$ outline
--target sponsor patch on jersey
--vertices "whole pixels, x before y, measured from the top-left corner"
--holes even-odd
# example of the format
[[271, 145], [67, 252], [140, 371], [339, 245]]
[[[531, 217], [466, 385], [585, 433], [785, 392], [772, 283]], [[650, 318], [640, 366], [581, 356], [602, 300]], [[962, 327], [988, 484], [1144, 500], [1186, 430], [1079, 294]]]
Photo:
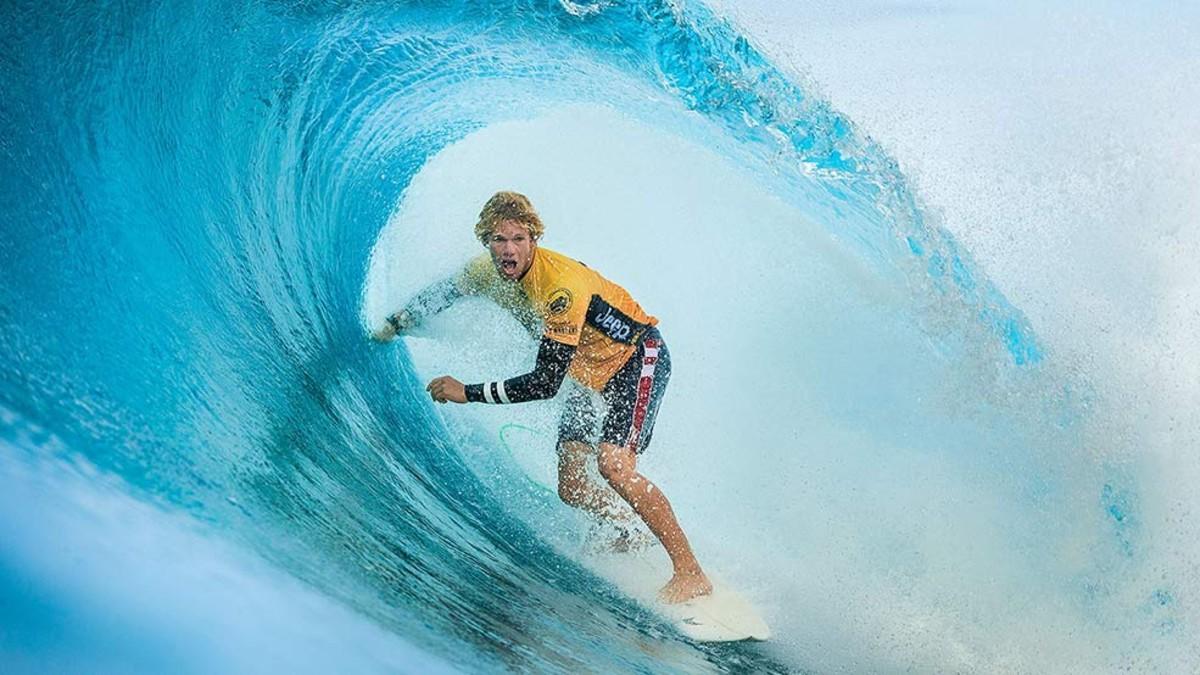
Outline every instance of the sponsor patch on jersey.
[[573, 298], [569, 290], [565, 288], [560, 288], [553, 291], [550, 295], [546, 304], [547, 310], [549, 315], [554, 316], [560, 315], [567, 311], [571, 306]]
[[648, 326], [635, 321], [619, 310], [606, 302], [598, 295], [594, 295], [590, 304], [585, 318], [587, 323], [594, 327], [601, 333], [614, 341], [634, 345]]

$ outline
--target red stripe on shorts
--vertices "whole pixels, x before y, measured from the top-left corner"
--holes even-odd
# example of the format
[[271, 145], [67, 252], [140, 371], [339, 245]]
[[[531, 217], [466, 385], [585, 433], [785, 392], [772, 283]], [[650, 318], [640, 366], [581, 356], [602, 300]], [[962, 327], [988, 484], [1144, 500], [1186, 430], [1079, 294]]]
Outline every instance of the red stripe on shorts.
[[648, 338], [643, 341], [644, 353], [642, 360], [642, 370], [638, 383], [632, 425], [626, 446], [636, 453], [639, 445], [642, 430], [649, 404], [656, 364], [658, 359], [658, 340]]

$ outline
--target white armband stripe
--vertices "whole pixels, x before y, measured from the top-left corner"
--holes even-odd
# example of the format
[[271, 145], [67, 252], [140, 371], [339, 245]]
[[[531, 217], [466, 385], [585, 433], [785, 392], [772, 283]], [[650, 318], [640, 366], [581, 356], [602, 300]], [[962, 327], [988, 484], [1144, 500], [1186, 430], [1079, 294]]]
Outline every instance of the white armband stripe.
[[511, 403], [506, 393], [504, 381], [498, 381], [497, 383], [499, 398], [501, 403], [506, 404]]

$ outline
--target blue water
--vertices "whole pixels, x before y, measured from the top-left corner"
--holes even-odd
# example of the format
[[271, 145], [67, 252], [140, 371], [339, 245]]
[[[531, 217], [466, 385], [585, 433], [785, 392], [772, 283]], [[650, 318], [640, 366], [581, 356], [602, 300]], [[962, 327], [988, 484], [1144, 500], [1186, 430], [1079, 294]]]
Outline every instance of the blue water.
[[[1061, 670], [1146, 664], [1187, 641], [1176, 580], [1157, 575], [1139, 519], [1139, 485], [1133, 473], [1093, 452], [1089, 384], [1064, 367], [952, 236], [926, 216], [903, 173], [856, 124], [775, 67], [744, 37], [698, 2], [476, 2], [6, 3], [0, 28], [0, 200], [5, 218], [0, 234], [0, 670], [11, 671], [439, 670], [580, 672]], [[654, 218], [553, 241], [648, 291], [681, 364], [714, 380], [683, 374], [655, 441], [684, 522], [712, 524], [693, 538], [763, 606], [779, 637], [767, 645], [691, 645], [575, 563], [569, 545], [578, 525], [536, 475], [538, 437], [527, 439], [534, 461], [496, 435], [494, 425], [523, 419], [515, 409], [501, 422], [433, 408], [421, 386], [432, 370], [487, 341], [486, 333], [444, 346], [456, 323], [436, 326], [429, 341], [379, 346], [364, 338], [389, 278], [412, 290], [432, 280], [430, 259], [461, 260], [429, 235], [459, 236], [412, 214], [479, 207], [471, 180], [528, 190], [560, 213], [614, 180], [628, 208]], [[759, 372], [765, 404], [728, 399], [729, 383]], [[698, 318], [714, 306], [740, 328], [716, 331]], [[623, 264], [623, 243], [644, 235], [655, 243]], [[657, 196], [635, 177], [640, 169], [668, 177]], [[504, 321], [475, 306], [448, 322]], [[466, 178], [466, 172], [507, 152], [496, 173]], [[657, 261], [679, 265], [679, 272], [637, 275]], [[757, 219], [717, 220], [721, 204]], [[753, 273], [721, 266], [723, 256], [761, 268]], [[543, 167], [515, 186], [520, 161]]]

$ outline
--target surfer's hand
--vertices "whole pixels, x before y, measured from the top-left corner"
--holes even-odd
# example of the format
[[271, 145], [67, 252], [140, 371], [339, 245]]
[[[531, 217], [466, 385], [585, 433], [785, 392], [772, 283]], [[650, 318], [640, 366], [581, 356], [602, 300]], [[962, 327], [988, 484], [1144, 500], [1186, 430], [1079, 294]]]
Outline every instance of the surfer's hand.
[[396, 332], [394, 328], [388, 324], [386, 324], [371, 333], [371, 338], [378, 342], [389, 342], [396, 336]]
[[373, 332], [372, 337], [375, 341], [384, 342], [392, 340], [396, 335], [413, 327], [414, 322], [411, 315], [405, 309], [400, 311], [387, 317], [383, 326]]
[[467, 403], [467, 401], [464, 384], [450, 376], [442, 376], [432, 380], [427, 386], [427, 390], [430, 394], [432, 399], [440, 403], [444, 403], [448, 401], [459, 403]]

